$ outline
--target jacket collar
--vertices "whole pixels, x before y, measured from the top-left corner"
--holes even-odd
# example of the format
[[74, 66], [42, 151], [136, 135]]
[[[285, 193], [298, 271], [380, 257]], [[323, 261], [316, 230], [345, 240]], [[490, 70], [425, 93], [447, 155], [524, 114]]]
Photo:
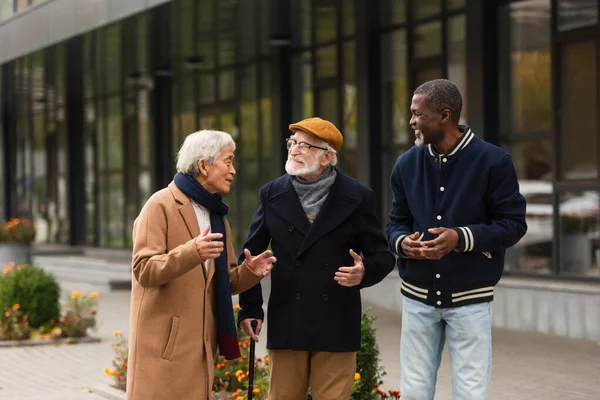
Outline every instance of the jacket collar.
[[[466, 125], [459, 125], [458, 127], [462, 134], [460, 139], [450, 151], [446, 154], [442, 154], [442, 156], [451, 157], [455, 155], [462, 150], [467, 147], [467, 146], [475, 136], [471, 129]], [[432, 144], [428, 144], [427, 147], [429, 154], [434, 157], [440, 156], [440, 155]]]
[[271, 207], [276, 214], [290, 225], [290, 229], [298, 229], [304, 236], [298, 252], [298, 256], [309, 247], [344, 221], [361, 204], [362, 196], [356, 182], [336, 168], [337, 175], [324, 204], [312, 225], [309, 222], [292, 185], [289, 175], [285, 175], [275, 180], [268, 199]]

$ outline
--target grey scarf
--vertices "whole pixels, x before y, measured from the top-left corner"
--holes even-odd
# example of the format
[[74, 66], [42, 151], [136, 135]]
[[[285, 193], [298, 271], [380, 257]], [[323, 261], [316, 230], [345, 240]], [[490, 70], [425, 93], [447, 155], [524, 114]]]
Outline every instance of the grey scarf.
[[305, 181], [295, 176], [291, 176], [291, 181], [309, 221], [312, 224], [323, 205], [329, 193], [330, 188], [334, 182], [337, 174], [334, 168], [330, 167], [323, 172], [319, 177], [311, 181]]

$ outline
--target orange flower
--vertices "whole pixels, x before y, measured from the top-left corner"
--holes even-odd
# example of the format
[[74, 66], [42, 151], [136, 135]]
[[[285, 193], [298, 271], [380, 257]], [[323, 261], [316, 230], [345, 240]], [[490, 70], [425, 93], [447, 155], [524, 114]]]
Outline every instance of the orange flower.
[[6, 311], [4, 315], [6, 316], [4, 317], [9, 317], [10, 316], [10, 312], [8, 311]]
[[76, 290], [74, 290], [71, 295], [71, 298], [74, 300], [78, 298], [79, 294], [80, 293]]
[[224, 375], [227, 376], [231, 375], [230, 374], [229, 370], [228, 372], [227, 370]]
[[255, 394], [259, 393], [260, 391], [260, 389], [258, 388], [254, 388], [256, 389], [253, 389], [252, 393]]
[[115, 373], [116, 372], [108, 368], [105, 368], [104, 371], [105, 374], [110, 377], [114, 376]]
[[16, 311], [20, 309], [20, 305], [18, 304], [14, 304], [12, 308], [13, 308], [14, 311]]
[[118, 336], [122, 335], [122, 331], [114, 331], [113, 334], [114, 337], [118, 337]]
[[89, 296], [90, 298], [94, 299], [98, 297], [98, 293], [96, 292], [91, 292]]

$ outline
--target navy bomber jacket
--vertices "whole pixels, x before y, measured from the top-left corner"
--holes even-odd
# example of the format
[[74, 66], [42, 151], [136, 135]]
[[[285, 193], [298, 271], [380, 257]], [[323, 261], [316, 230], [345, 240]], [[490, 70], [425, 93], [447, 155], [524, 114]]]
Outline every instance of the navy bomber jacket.
[[[463, 134], [457, 144], [446, 154], [438, 154], [433, 145], [415, 146], [398, 158], [392, 172], [390, 184], [393, 192], [393, 203], [386, 229], [391, 249], [398, 257], [397, 263], [402, 281], [401, 288], [403, 295], [438, 308], [447, 308], [476, 303], [492, 301], [494, 287], [500, 279], [503, 270], [505, 249], [516, 244], [526, 233], [527, 227], [525, 219], [526, 201], [520, 193], [516, 174], [510, 155], [501, 149], [488, 143], [474, 135], [468, 127], [462, 125], [458, 127]], [[444, 227], [456, 229], [459, 237], [458, 248], [438, 260], [419, 260], [404, 258], [401, 249], [401, 242], [406, 236], [416, 232], [422, 233], [422, 241], [436, 238], [426, 230], [434, 227]]]

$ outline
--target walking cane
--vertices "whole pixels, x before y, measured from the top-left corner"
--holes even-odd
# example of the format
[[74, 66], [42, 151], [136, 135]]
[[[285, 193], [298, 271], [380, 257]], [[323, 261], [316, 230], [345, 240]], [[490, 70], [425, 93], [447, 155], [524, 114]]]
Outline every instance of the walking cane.
[[[249, 365], [249, 373], [248, 378], [249, 376], [248, 387], [248, 397], [247, 395], [248, 400], [252, 400], [253, 396], [253, 389], [254, 371], [255, 349], [255, 341], [251, 338], [250, 346]], [[251, 324], [252, 331], [255, 335], [256, 331], [255, 330], [257, 326], [257, 321], [252, 319]]]

